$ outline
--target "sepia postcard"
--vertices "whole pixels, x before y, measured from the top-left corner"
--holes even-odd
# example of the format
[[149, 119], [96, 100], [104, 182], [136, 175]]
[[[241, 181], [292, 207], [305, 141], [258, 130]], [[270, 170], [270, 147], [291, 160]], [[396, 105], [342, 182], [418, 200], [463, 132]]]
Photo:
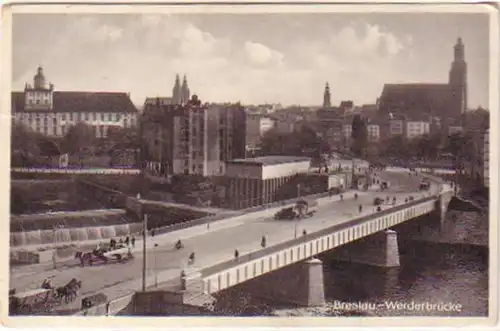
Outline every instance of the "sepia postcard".
[[2, 13], [2, 114], [1, 121], [5, 150], [2, 209], [5, 214], [3, 269], [2, 323], [8, 326], [191, 327], [478, 326], [492, 326], [498, 323], [498, 139], [498, 11], [486, 4], [415, 4], [371, 5], [239, 4], [101, 5], [5, 4]]

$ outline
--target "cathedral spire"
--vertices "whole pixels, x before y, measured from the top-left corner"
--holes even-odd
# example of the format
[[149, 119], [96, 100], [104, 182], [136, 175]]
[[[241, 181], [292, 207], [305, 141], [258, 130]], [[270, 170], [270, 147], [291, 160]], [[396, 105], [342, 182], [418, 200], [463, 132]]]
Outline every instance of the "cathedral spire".
[[189, 101], [190, 97], [190, 91], [188, 86], [187, 79], [186, 75], [184, 75], [183, 80], [181, 91], [181, 93], [182, 103], [186, 103]]
[[326, 82], [324, 93], [323, 102], [323, 107], [331, 107], [331, 97], [330, 90], [328, 82]]
[[179, 74], [176, 74], [176, 77], [174, 86], [172, 92], [172, 103], [175, 104], [181, 104], [182, 102], [182, 95], [181, 90], [180, 79]]

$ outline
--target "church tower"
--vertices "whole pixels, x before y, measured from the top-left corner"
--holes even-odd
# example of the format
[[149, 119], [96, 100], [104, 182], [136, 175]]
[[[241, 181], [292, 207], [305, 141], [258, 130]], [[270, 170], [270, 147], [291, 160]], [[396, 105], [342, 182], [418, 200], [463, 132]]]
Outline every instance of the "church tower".
[[452, 95], [451, 108], [449, 111], [449, 116], [458, 119], [460, 119], [467, 108], [467, 64], [465, 61], [464, 45], [461, 38], [458, 38], [457, 42], [454, 47], [454, 59], [449, 74], [449, 83]]
[[323, 107], [331, 107], [331, 97], [330, 90], [328, 82], [327, 82], [325, 87], [323, 101]]
[[26, 83], [24, 93], [25, 91], [25, 109], [53, 109], [53, 98], [54, 84], [48, 84], [44, 75], [43, 68], [39, 66], [36, 73], [33, 78], [33, 85]]
[[185, 104], [189, 102], [190, 96], [190, 91], [188, 86], [187, 79], [186, 75], [184, 75], [183, 80], [183, 82], [181, 90], [181, 95], [182, 103]]
[[172, 93], [172, 104], [177, 105], [182, 104], [182, 94], [180, 82], [180, 78], [178, 74], [176, 76], [175, 82]]

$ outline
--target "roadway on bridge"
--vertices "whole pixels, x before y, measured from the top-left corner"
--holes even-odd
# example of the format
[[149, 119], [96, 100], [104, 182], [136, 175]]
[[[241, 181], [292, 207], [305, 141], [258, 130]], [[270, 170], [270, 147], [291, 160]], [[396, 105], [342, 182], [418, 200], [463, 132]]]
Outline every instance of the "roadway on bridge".
[[[374, 191], [362, 192], [357, 200], [352, 199], [336, 202], [330, 202], [316, 208], [317, 212], [313, 217], [300, 220], [274, 220], [272, 215], [251, 220], [237, 226], [209, 232], [206, 234], [183, 240], [185, 248], [179, 251], [173, 249], [173, 242], [160, 244], [159, 238], [151, 238], [152, 241], [158, 240], [159, 247], [150, 247], [147, 258], [147, 275], [153, 278], [159, 271], [163, 272], [167, 271], [167, 279], [179, 278], [181, 269], [187, 265], [188, 254], [195, 251], [196, 257], [195, 267], [202, 268], [233, 259], [236, 248], [241, 256], [261, 249], [260, 245], [262, 236], [266, 236], [267, 246], [271, 246], [291, 240], [296, 236], [301, 236], [303, 230], [312, 233], [328, 227], [346, 222], [361, 215], [367, 215], [374, 212], [373, 200], [377, 196], [383, 197], [390, 196], [396, 196], [398, 203], [402, 203], [406, 197], [412, 195], [416, 198], [425, 193], [418, 193], [418, 187], [421, 177], [405, 173], [381, 172], [380, 179], [391, 181], [391, 186], [388, 191], [383, 193]], [[54, 277], [52, 282], [54, 286], [60, 286], [68, 282], [73, 277], [83, 280], [83, 284], [80, 294], [80, 298], [94, 293], [103, 292], [111, 299], [124, 295], [140, 288], [142, 273], [142, 253], [138, 252], [134, 260], [126, 263], [79, 267], [74, 261], [57, 270], [41, 271], [34, 275], [22, 276], [11, 275], [11, 281], [10, 288], [16, 288], [18, 292], [25, 290], [39, 287], [45, 277]], [[72, 304], [63, 306], [67, 309], [79, 307], [81, 302], [77, 301]], [[362, 214], [357, 210], [360, 203], [364, 206]]]

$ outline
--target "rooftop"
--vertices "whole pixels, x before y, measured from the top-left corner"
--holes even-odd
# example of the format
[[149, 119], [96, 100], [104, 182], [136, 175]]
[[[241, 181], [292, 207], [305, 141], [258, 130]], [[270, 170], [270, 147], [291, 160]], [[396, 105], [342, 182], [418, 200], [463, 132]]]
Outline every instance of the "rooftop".
[[94, 92], [72, 91], [57, 91], [53, 93], [53, 108], [43, 108], [40, 106], [35, 109], [25, 109], [25, 96], [24, 92], [12, 92], [12, 98], [11, 100], [13, 112], [55, 112], [59, 113], [64, 112], [86, 112], [107, 113], [111, 112], [126, 113], [137, 113], [137, 109], [132, 102], [128, 94], [123, 92]]
[[308, 157], [296, 156], [269, 155], [271, 156], [265, 156], [252, 158], [240, 159], [236, 159], [229, 161], [230, 163], [243, 164], [260, 165], [265, 166], [282, 164], [291, 163], [311, 161], [311, 158]]

